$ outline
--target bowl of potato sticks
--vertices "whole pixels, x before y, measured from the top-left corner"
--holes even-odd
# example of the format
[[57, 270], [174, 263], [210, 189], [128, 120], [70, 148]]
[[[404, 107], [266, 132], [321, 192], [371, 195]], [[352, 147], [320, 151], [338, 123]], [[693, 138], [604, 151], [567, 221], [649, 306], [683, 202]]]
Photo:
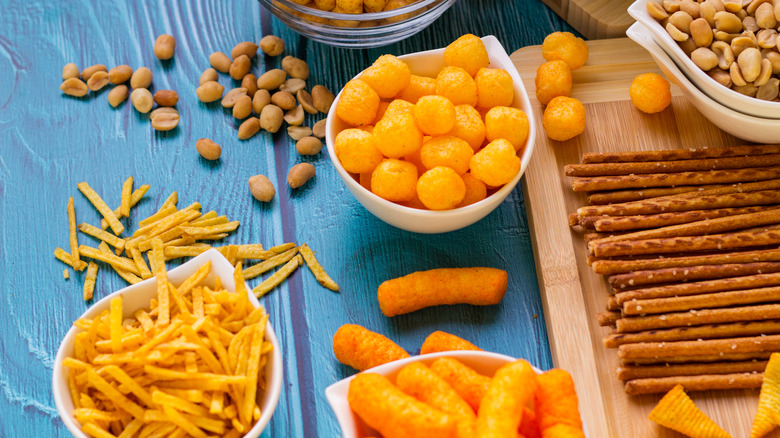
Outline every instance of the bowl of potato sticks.
[[390, 225], [416, 233], [441, 233], [461, 229], [478, 221], [494, 210], [514, 189], [529, 164], [533, 150], [536, 132], [533, 112], [521, 78], [501, 44], [493, 35], [482, 38], [466, 34], [445, 48], [401, 56], [383, 55], [371, 66], [348, 82], [336, 98], [327, 119], [326, 140], [330, 157], [346, 187], [367, 210]]
[[395, 437], [432, 437], [479, 436], [483, 433], [499, 433], [494, 436], [541, 436], [541, 431], [552, 436], [585, 437], [572, 378], [566, 371], [555, 369], [544, 373], [524, 360], [485, 351], [449, 351], [420, 355], [394, 361], [378, 366], [344, 379], [328, 387], [325, 393], [341, 427], [344, 438], [376, 436]]
[[264, 309], [244, 284], [240, 266], [235, 269], [216, 249], [207, 251], [176, 268], [166, 272], [162, 244], [158, 239], [151, 252], [150, 263], [155, 276], [106, 296], [87, 310], [67, 333], [58, 350], [53, 367], [53, 390], [55, 403], [64, 424], [75, 437], [102, 436], [134, 436], [155, 433], [159, 436], [231, 436], [258, 437], [271, 419], [281, 393], [282, 365], [279, 344]]

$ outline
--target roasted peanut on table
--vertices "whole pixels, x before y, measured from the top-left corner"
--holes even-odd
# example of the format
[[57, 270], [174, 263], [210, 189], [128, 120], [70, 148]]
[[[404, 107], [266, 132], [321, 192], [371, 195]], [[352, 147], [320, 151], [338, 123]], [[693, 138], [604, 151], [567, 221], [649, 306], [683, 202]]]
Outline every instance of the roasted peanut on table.
[[240, 88], [235, 88], [227, 92], [221, 101], [221, 105], [226, 108], [232, 108], [235, 104], [239, 97], [245, 95], [247, 90], [244, 88], [238, 87]]
[[220, 99], [225, 87], [215, 81], [208, 81], [200, 86], [196, 89], [196, 93], [198, 97], [202, 102], [207, 103], [213, 102]]
[[326, 87], [322, 85], [317, 85], [313, 87], [311, 94], [312, 96], [313, 106], [319, 111], [327, 114], [335, 98], [334, 94]]
[[113, 68], [108, 72], [108, 78], [111, 83], [116, 85], [124, 83], [128, 81], [132, 76], [133, 70], [130, 66], [126, 65], [121, 65]]
[[144, 114], [150, 112], [154, 103], [152, 94], [148, 89], [144, 88], [137, 88], [132, 91], [130, 97], [131, 102], [137, 111]]
[[264, 107], [270, 103], [271, 98], [270, 93], [264, 89], [260, 89], [255, 92], [252, 102], [253, 109], [256, 114], [261, 114]]
[[248, 41], [238, 43], [231, 51], [231, 56], [235, 61], [240, 55], [245, 55], [250, 59], [255, 57], [259, 46], [255, 43]]
[[250, 73], [246, 74], [242, 80], [241, 85], [242, 88], [246, 88], [247, 94], [251, 99], [255, 94], [258, 88], [256, 84], [257, 80], [256, 76]]
[[202, 138], [196, 141], [196, 149], [201, 156], [205, 159], [213, 161], [219, 159], [221, 156], [221, 146], [210, 139], [206, 138]]
[[235, 58], [231, 64], [229, 68], [229, 73], [231, 77], [235, 80], [242, 80], [246, 74], [247, 75], [249, 71], [251, 66], [251, 62], [248, 56], [243, 54]]
[[62, 76], [63, 81], [73, 78], [79, 78], [79, 72], [78, 68], [75, 63], [68, 63], [63, 67]]
[[273, 35], [266, 35], [261, 39], [260, 43], [260, 47], [263, 52], [267, 55], [272, 56], [277, 56], [283, 53], [285, 48], [285, 44], [282, 39]]
[[199, 79], [199, 85], [202, 85], [207, 82], [214, 81], [216, 82], [218, 79], [218, 72], [213, 68], [207, 68], [209, 69], [204, 70]]
[[174, 37], [167, 34], [163, 34], [158, 37], [155, 42], [153, 51], [156, 57], [161, 60], [167, 60], [171, 59], [174, 55], [175, 48], [176, 42]]
[[305, 80], [308, 79], [310, 73], [309, 70], [308, 64], [304, 61], [298, 58], [291, 56], [286, 56], [282, 61], [282, 69], [292, 78], [297, 78]]
[[283, 70], [277, 69], [272, 69], [262, 74], [257, 80], [256, 84], [258, 89], [274, 90], [280, 87], [287, 77], [287, 73]]
[[234, 118], [239, 119], [244, 119], [248, 117], [252, 114], [252, 99], [248, 95], [244, 94], [244, 95], [239, 96], [232, 108], [232, 114]]
[[130, 84], [132, 89], [144, 88], [148, 88], [151, 84], [153, 79], [153, 75], [150, 69], [146, 67], [140, 67], [133, 73], [130, 79]]
[[255, 117], [250, 117], [241, 124], [238, 129], [238, 138], [243, 141], [252, 137], [260, 131], [261, 127], [260, 120]]
[[230, 69], [232, 62], [228, 56], [221, 52], [214, 52], [209, 55], [209, 62], [212, 67], [216, 70], [223, 73], [228, 73]]
[[265, 175], [259, 174], [249, 178], [248, 182], [249, 184], [250, 192], [258, 201], [265, 202], [271, 201], [275, 195], [275, 189], [273, 183]]
[[260, 126], [265, 130], [272, 133], [276, 133], [282, 125], [284, 114], [281, 108], [273, 104], [266, 104], [263, 108], [260, 114]]
[[306, 126], [289, 126], [287, 129], [288, 134], [293, 140], [297, 141], [307, 136], [312, 135], [312, 129]]
[[87, 84], [83, 82], [83, 81], [76, 77], [71, 77], [63, 82], [60, 87], [60, 88], [65, 94], [76, 97], [82, 97], [86, 95], [89, 90]]
[[129, 88], [125, 85], [121, 84], [114, 87], [108, 94], [107, 98], [110, 105], [115, 108], [127, 99], [129, 95]]
[[310, 136], [305, 137], [297, 141], [296, 146], [296, 151], [301, 155], [316, 155], [321, 151], [322, 147], [322, 142], [318, 138]]
[[109, 82], [108, 73], [103, 71], [98, 71], [91, 76], [87, 82], [88, 88], [93, 91], [97, 91], [101, 89], [106, 86]]
[[295, 108], [296, 104], [296, 100], [294, 96], [290, 93], [286, 91], [278, 91], [271, 96], [271, 103], [279, 107], [284, 110], [289, 110]]
[[89, 79], [92, 75], [93, 74], [98, 71], [102, 71], [107, 72], [108, 70], [106, 66], [102, 64], [97, 64], [86, 68], [81, 72], [81, 76], [82, 80], [86, 81], [90, 80]]
[[296, 189], [307, 183], [311, 178], [315, 176], [316, 170], [312, 164], [308, 163], [298, 163], [291, 168], [288, 174], [287, 181], [289, 185], [292, 189]]
[[326, 127], [327, 119], [323, 119], [315, 123], [313, 127], [312, 128], [313, 135], [318, 138], [324, 138], [326, 134]]
[[303, 123], [305, 114], [302, 106], [298, 105], [297, 107], [288, 111], [283, 118], [285, 122], [292, 126], [299, 126]]
[[179, 97], [176, 91], [172, 90], [160, 90], [154, 93], [154, 100], [159, 106], [164, 107], [171, 107], [175, 106], [178, 102]]
[[168, 131], [173, 129], [178, 125], [180, 117], [178, 112], [175, 108], [169, 107], [161, 107], [151, 112], [150, 117], [152, 127], [158, 131]]

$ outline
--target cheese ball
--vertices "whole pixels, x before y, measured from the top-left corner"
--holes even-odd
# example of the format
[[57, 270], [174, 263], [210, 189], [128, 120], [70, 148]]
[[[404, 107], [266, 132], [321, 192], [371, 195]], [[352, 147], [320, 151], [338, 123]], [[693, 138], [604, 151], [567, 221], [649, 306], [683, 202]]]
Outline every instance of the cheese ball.
[[473, 204], [486, 198], [487, 194], [487, 188], [485, 184], [470, 173], [466, 173], [462, 178], [466, 187], [466, 192], [464, 198], [457, 206], [458, 208]]
[[360, 78], [368, 84], [382, 98], [391, 98], [395, 96], [408, 86], [411, 76], [411, 72], [407, 64], [396, 57], [392, 55], [382, 55], [367, 69], [363, 73]]
[[480, 149], [485, 139], [485, 126], [481, 114], [473, 107], [469, 105], [459, 105], [455, 107], [455, 122], [453, 128], [447, 133], [466, 141], [475, 152]]
[[630, 98], [635, 107], [641, 111], [646, 113], [651, 114], [663, 111], [671, 102], [671, 97], [670, 84], [666, 79], [659, 75], [654, 73], [646, 73], [638, 76], [633, 80], [630, 89]]
[[466, 70], [459, 67], [448, 66], [441, 70], [436, 79], [436, 94], [447, 98], [455, 105], [467, 104], [475, 107], [477, 103], [477, 88], [476, 83]]
[[436, 94], [436, 79], [420, 76], [412, 75], [408, 86], [399, 93], [398, 98], [414, 104], [423, 96], [432, 95]]
[[371, 180], [372, 172], [366, 172], [368, 173], [363, 173], [359, 174], [357, 178], [361, 186], [363, 186], [366, 190], [371, 191]]
[[385, 109], [385, 114], [391, 114], [404, 113], [409, 114], [413, 116], [414, 104], [401, 99], [395, 99], [388, 105], [386, 111]]
[[371, 191], [378, 196], [384, 199], [394, 202], [407, 202], [413, 200], [416, 195], [416, 189], [418, 177], [417, 170], [414, 164], [396, 159], [386, 159], [377, 166], [372, 173], [371, 178]]
[[558, 141], [565, 141], [571, 139], [584, 132], [586, 121], [585, 109], [582, 103], [576, 99], [563, 96], [559, 96], [551, 100], [545, 109], [543, 116], [543, 126], [549, 138]]
[[470, 145], [462, 139], [449, 135], [443, 135], [432, 138], [424, 143], [420, 150], [420, 160], [427, 170], [440, 166], [445, 166], [451, 168], [460, 175], [465, 174], [469, 169], [469, 162], [474, 153]]
[[452, 128], [455, 122], [455, 107], [447, 98], [440, 96], [433, 95], [431, 96], [422, 96], [414, 106], [413, 113], [418, 127], [424, 134], [431, 135], [440, 135], [449, 132]]
[[363, 0], [363, 6], [366, 12], [379, 12], [383, 10], [387, 3], [387, 0]]
[[488, 67], [489, 63], [489, 56], [482, 40], [478, 37], [472, 34], [465, 34], [446, 47], [444, 51], [444, 58], [446, 66], [452, 66], [459, 67], [467, 71], [469, 75], [474, 76], [478, 73], [479, 69]]
[[464, 199], [466, 191], [466, 186], [462, 179], [453, 169], [443, 166], [437, 166], [424, 173], [419, 179], [417, 183], [417, 195], [422, 203], [426, 207], [431, 210], [448, 210], [453, 208]]
[[573, 82], [571, 70], [566, 62], [559, 60], [554, 60], [542, 64], [537, 70], [535, 79], [536, 93], [537, 100], [545, 106], [555, 97], [560, 96], [570, 96]]
[[508, 72], [502, 69], [492, 69], [484, 68], [479, 70], [475, 78], [478, 99], [477, 106], [484, 108], [491, 108], [497, 106], [508, 106], [512, 104], [514, 97], [513, 81]]
[[336, 4], [335, 7], [344, 12], [354, 14], [363, 12], [363, 0], [336, 0]]
[[422, 147], [423, 135], [416, 125], [413, 115], [405, 112], [400, 112], [396, 113], [386, 113], [385, 117], [376, 124], [373, 132], [375, 145], [382, 153], [385, 157], [392, 158], [399, 158], [416, 151]]
[[[417, 167], [418, 171], [418, 175], [421, 175], [429, 169], [422, 163], [421, 155], [422, 147], [420, 149], [414, 152], [404, 155], [403, 159], [408, 162], [413, 164]], [[429, 141], [431, 137], [424, 137], [423, 146]]]
[[373, 123], [376, 124], [383, 117], [387, 110], [389, 106], [390, 102], [384, 101], [380, 101], [380, 102], [378, 106], [377, 113]]
[[470, 171], [472, 175], [490, 187], [499, 187], [511, 181], [521, 169], [521, 161], [511, 143], [504, 139], [498, 139], [491, 142], [473, 156], [470, 162]]
[[347, 172], [362, 174], [373, 171], [376, 166], [383, 161], [382, 153], [374, 146], [374, 140], [372, 134], [360, 129], [353, 129], [342, 130], [336, 137], [334, 148], [339, 161]]
[[336, 114], [344, 122], [353, 126], [358, 126], [372, 123], [376, 117], [377, 112], [380, 100], [378, 95], [367, 83], [360, 79], [353, 79], [345, 85], [336, 108]]
[[546, 61], [561, 60], [567, 63], [571, 70], [575, 70], [581, 67], [586, 63], [589, 54], [589, 50], [585, 41], [569, 32], [555, 32], [548, 35], [544, 40], [542, 46], [542, 55]]
[[486, 136], [487, 140], [491, 142], [500, 138], [507, 140], [514, 146], [515, 150], [520, 150], [524, 145], [529, 133], [529, 122], [525, 113], [521, 110], [517, 108], [499, 106], [489, 110], [485, 116]]
[[407, 207], [416, 209], [427, 210], [428, 208], [420, 201], [418, 196], [416, 194], [415, 196], [411, 201], [399, 203], [399, 205], [401, 205]]

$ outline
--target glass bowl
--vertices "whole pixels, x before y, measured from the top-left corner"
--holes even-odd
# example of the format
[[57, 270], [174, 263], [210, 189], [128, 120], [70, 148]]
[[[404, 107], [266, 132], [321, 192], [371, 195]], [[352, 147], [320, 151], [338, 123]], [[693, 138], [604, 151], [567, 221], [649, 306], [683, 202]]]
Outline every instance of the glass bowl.
[[260, 4], [291, 28], [307, 38], [333, 46], [351, 48], [365, 48], [383, 46], [405, 39], [419, 32], [431, 24], [458, 0], [419, 0], [405, 6], [390, 10], [370, 13], [350, 14], [326, 11], [302, 5], [286, 0], [258, 0]]

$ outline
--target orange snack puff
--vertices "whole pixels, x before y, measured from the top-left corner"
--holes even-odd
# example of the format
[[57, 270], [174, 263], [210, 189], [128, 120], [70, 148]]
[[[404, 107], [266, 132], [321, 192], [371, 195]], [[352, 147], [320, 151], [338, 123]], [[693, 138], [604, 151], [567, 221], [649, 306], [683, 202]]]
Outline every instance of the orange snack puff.
[[546, 106], [554, 97], [561, 96], [570, 96], [573, 82], [571, 70], [565, 62], [561, 60], [554, 60], [542, 64], [537, 70], [535, 79], [536, 95], [538, 101]]
[[[408, 162], [413, 164], [417, 167], [418, 171], [418, 175], [422, 175], [428, 170], [422, 162], [420, 154], [422, 150], [422, 148], [418, 150], [409, 154], [404, 155], [403, 159]], [[428, 136], [426, 141], [424, 136], [423, 147], [426, 142], [430, 140]]]
[[419, 179], [417, 183], [417, 195], [422, 203], [429, 209], [434, 210], [446, 210], [451, 209], [461, 202], [465, 195], [466, 188], [464, 182], [457, 172], [448, 167], [442, 166], [437, 166], [424, 173]]
[[446, 67], [438, 73], [436, 80], [436, 94], [447, 98], [455, 105], [467, 104], [473, 106], [477, 105], [477, 88], [476, 83], [466, 70], [459, 67]]
[[348, 401], [353, 411], [367, 424], [378, 431], [385, 438], [454, 438], [456, 434], [456, 418], [430, 406], [403, 392], [391, 383], [386, 377], [373, 373], [363, 373], [355, 376], [350, 383], [348, 394]]
[[340, 362], [361, 371], [368, 369], [390, 362], [408, 357], [408, 353], [388, 338], [378, 333], [373, 332], [361, 326], [352, 324], [345, 324], [340, 327], [333, 336], [333, 349], [336, 359]]
[[554, 426], [545, 430], [541, 434], [541, 438], [585, 438], [585, 434], [582, 430], [572, 426], [564, 424], [558, 424]]
[[425, 354], [449, 351], [472, 350], [482, 351], [480, 348], [468, 341], [457, 336], [441, 331], [435, 331], [426, 338], [421, 348], [420, 354]]
[[401, 205], [406, 207], [424, 210], [427, 210], [427, 207], [420, 201], [418, 196], [415, 193], [415, 197], [410, 201], [399, 203]]
[[481, 68], [478, 72], [475, 78], [478, 98], [477, 106], [484, 108], [491, 108], [497, 106], [508, 106], [512, 104], [514, 97], [513, 80], [507, 71], [501, 69]]
[[543, 117], [543, 126], [549, 138], [558, 141], [566, 141], [575, 137], [584, 132], [586, 121], [585, 109], [581, 102], [573, 98], [560, 96], [552, 99], [544, 110]]
[[478, 37], [472, 34], [465, 34], [447, 46], [444, 51], [444, 61], [447, 66], [453, 66], [462, 68], [471, 76], [475, 76], [480, 68], [486, 68], [489, 64], [489, 56], [482, 40]]
[[500, 368], [495, 374], [478, 410], [476, 436], [483, 438], [501, 438], [517, 436], [517, 432], [522, 420], [524, 408], [532, 398], [537, 386], [536, 375], [531, 366], [524, 360], [518, 360]]
[[485, 139], [486, 133], [486, 129], [481, 114], [472, 106], [463, 104], [455, 106], [455, 122], [453, 127], [448, 134], [455, 136], [466, 141], [472, 148], [475, 152], [480, 149]]
[[347, 83], [342, 91], [336, 110], [337, 116], [343, 121], [353, 126], [358, 126], [372, 123], [376, 116], [377, 110], [379, 106], [379, 95], [368, 84], [360, 79], [353, 79]]
[[529, 133], [529, 124], [527, 116], [521, 109], [511, 107], [499, 106], [490, 109], [485, 115], [486, 137], [489, 142], [502, 138], [511, 143], [515, 150], [520, 150], [524, 145]]
[[367, 173], [363, 173], [359, 174], [358, 178], [360, 185], [364, 187], [366, 190], [371, 191], [371, 178], [372, 174], [373, 173], [369, 172]]
[[382, 101], [380, 101], [377, 111], [376, 116], [373, 123], [374, 125], [380, 121], [382, 119], [386, 112], [390, 104], [390, 102]]
[[361, 129], [347, 129], [340, 132], [335, 139], [335, 151], [338, 158], [345, 170], [352, 173], [363, 173], [372, 172], [383, 159], [381, 152], [373, 145], [373, 135]]
[[470, 163], [470, 170], [472, 175], [483, 182], [487, 185], [493, 187], [499, 187], [511, 181], [521, 169], [521, 162], [513, 147], [507, 140], [501, 139], [497, 139], [490, 143], [472, 157]]
[[472, 149], [467, 142], [457, 137], [449, 135], [443, 135], [432, 138], [424, 143], [419, 153], [422, 163], [426, 169], [431, 169], [438, 166], [445, 166], [453, 169], [460, 175], [465, 174], [469, 169], [469, 162], [474, 153]]
[[375, 141], [375, 146], [381, 151], [383, 155], [389, 158], [399, 158], [416, 151], [422, 146], [423, 134], [417, 126], [413, 114], [394, 110], [392, 102], [384, 116], [375, 126], [373, 133]]
[[535, 406], [539, 427], [543, 431], [557, 424], [566, 424], [582, 430], [582, 423], [578, 407], [578, 400], [573, 381], [569, 373], [560, 369], [553, 369], [537, 376], [538, 386], [535, 395]]
[[452, 386], [455, 390], [471, 407], [476, 413], [490, 384], [491, 379], [478, 373], [458, 360], [450, 358], [438, 358], [430, 366], [431, 370]]
[[369, 68], [364, 71], [360, 77], [363, 80], [382, 98], [391, 98], [397, 95], [410, 84], [411, 72], [407, 64], [396, 57], [392, 55], [381, 55]]
[[561, 60], [567, 63], [572, 70], [576, 70], [585, 64], [589, 54], [589, 50], [585, 41], [569, 32], [553, 32], [544, 39], [542, 46], [542, 55], [546, 61]]
[[434, 95], [436, 92], [436, 83], [435, 79], [427, 77], [412, 75], [408, 86], [401, 91], [397, 97], [413, 104], [416, 104], [420, 97], [430, 95]]
[[663, 426], [677, 431], [692, 438], [730, 438], [729, 434], [722, 429], [702, 412], [687, 395], [681, 385], [677, 385], [663, 397], [649, 415], [649, 419]]
[[384, 115], [392, 115], [396, 114], [401, 113], [413, 114], [414, 108], [414, 104], [401, 99], [396, 99], [390, 102], [385, 111]]
[[404, 202], [413, 200], [416, 196], [416, 188], [418, 179], [416, 166], [414, 164], [395, 159], [386, 159], [375, 168], [371, 176], [371, 191], [382, 198], [394, 202]]
[[780, 422], [778, 415], [780, 412], [780, 353], [773, 353], [770, 358], [766, 368], [764, 372], [764, 376], [761, 388], [756, 416], [753, 421], [750, 437], [755, 438], [761, 437], [767, 434], [775, 428]]
[[462, 178], [466, 187], [466, 192], [463, 199], [456, 207], [457, 208], [473, 204], [487, 198], [487, 188], [485, 184], [470, 173], [466, 173]]
[[439, 135], [444, 134], [451, 130], [455, 122], [455, 107], [447, 98], [440, 96], [433, 95], [421, 97], [417, 102], [414, 107], [413, 113], [418, 127], [424, 134], [431, 135]]
[[383, 314], [388, 317], [412, 312], [426, 307], [449, 304], [495, 305], [499, 303], [505, 294], [508, 282], [508, 277], [506, 271], [494, 268], [476, 267], [474, 268], [446, 268], [415, 272], [406, 276], [385, 281], [378, 287], [378, 300]]
[[638, 76], [633, 80], [630, 89], [630, 98], [635, 107], [641, 111], [646, 113], [651, 114], [663, 111], [671, 102], [671, 95], [670, 84], [666, 79], [659, 75], [654, 73], [646, 73]]
[[542, 437], [536, 417], [536, 413], [532, 410], [526, 407], [523, 412], [522, 419], [518, 431], [523, 438], [540, 438]]

